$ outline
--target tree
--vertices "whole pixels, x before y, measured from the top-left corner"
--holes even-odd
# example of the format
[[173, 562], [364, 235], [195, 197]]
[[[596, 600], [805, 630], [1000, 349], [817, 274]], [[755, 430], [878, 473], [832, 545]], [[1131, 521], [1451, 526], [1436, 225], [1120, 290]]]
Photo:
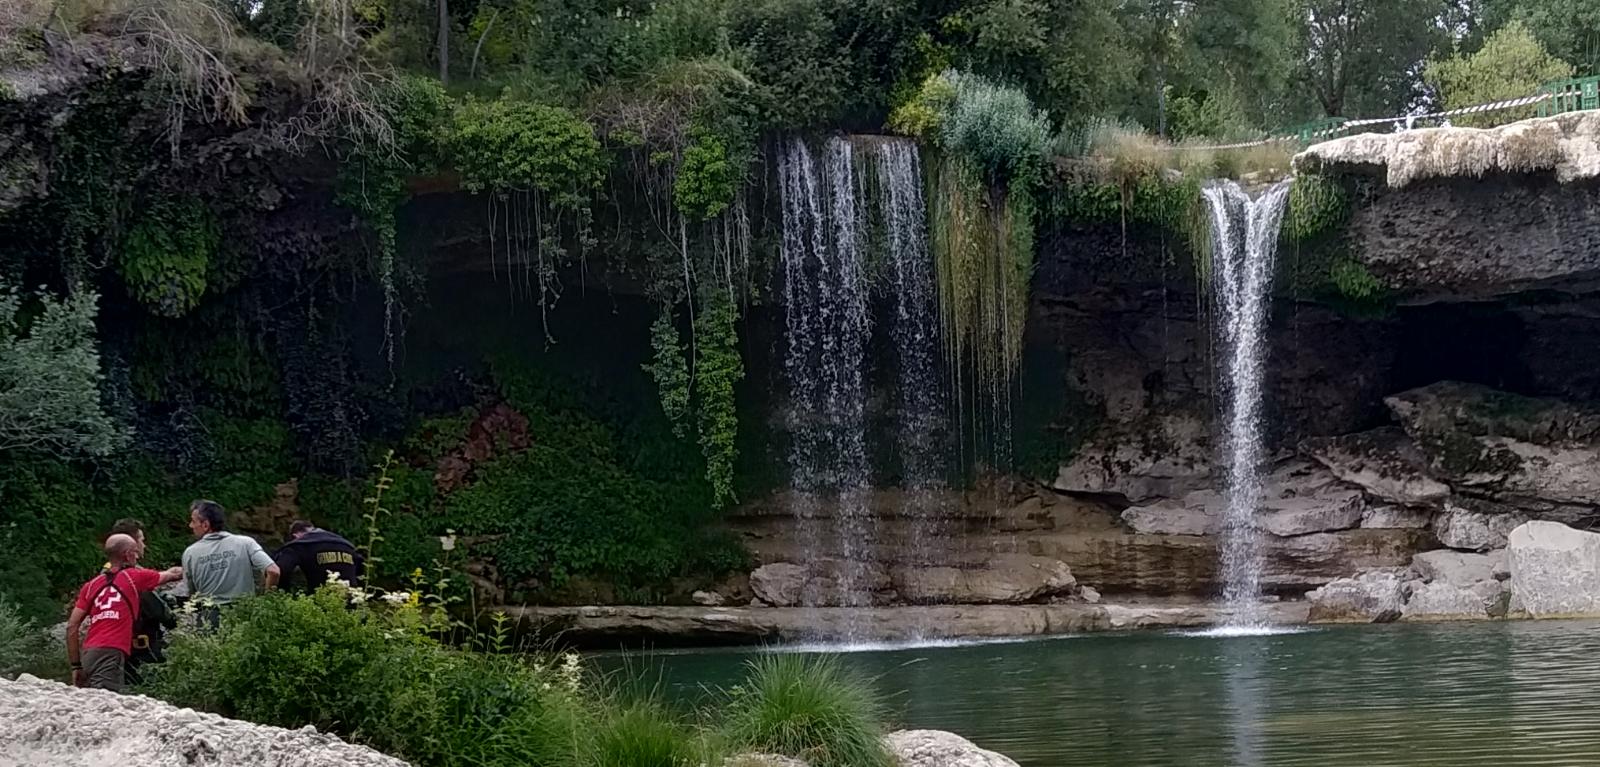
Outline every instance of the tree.
[[[1425, 70], [1425, 81], [1440, 92], [1445, 107], [1451, 109], [1492, 101], [1530, 95], [1544, 82], [1572, 77], [1573, 67], [1548, 52], [1521, 21], [1514, 21], [1490, 35], [1480, 50], [1467, 56], [1457, 55], [1448, 59], [1430, 61]], [[1508, 122], [1531, 116], [1533, 107], [1456, 117], [1456, 124], [1481, 127]]]
[[23, 296], [14, 288], [0, 283], [0, 452], [27, 451], [63, 458], [109, 455], [127, 443], [128, 433], [105, 412], [100, 400], [99, 385], [102, 379], [94, 323], [97, 307], [97, 295], [84, 291], [57, 301], [41, 291], [36, 298], [40, 308], [30, 324], [22, 321]]
[[1203, 11], [1193, 14], [1192, 33], [1196, 70], [1191, 88], [1237, 104], [1245, 110], [1239, 121], [1261, 125], [1288, 122], [1287, 113], [1300, 111], [1304, 100], [1291, 104], [1291, 83], [1295, 74], [1296, 4], [1291, 0], [1210, 0]]
[[1415, 94], [1417, 68], [1445, 38], [1441, 23], [1450, 4], [1444, 0], [1300, 0], [1299, 16], [1303, 21], [1303, 78], [1327, 116], [1385, 116], [1401, 112]]
[[1481, 0], [1481, 24], [1484, 29], [1499, 29], [1513, 21], [1522, 22], [1530, 32], [1553, 56], [1576, 65], [1578, 71], [1584, 75], [1600, 74], [1600, 0]]

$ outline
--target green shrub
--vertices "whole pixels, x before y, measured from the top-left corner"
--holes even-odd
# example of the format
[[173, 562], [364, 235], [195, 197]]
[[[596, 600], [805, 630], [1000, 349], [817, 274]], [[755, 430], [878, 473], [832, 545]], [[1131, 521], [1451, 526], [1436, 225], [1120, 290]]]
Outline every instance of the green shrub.
[[1044, 111], [1035, 109], [1026, 92], [1014, 87], [995, 83], [981, 76], [953, 69], [927, 79], [916, 97], [895, 110], [890, 119], [890, 128], [911, 135], [932, 138], [945, 151], [965, 157], [979, 168], [991, 184], [1002, 186], [1014, 180], [1032, 183], [1037, 181], [1053, 143], [1049, 121]]
[[884, 708], [867, 680], [846, 670], [836, 657], [783, 654], [764, 657], [750, 663], [751, 674], [744, 687], [733, 691], [726, 707], [724, 730], [728, 742], [737, 749], [781, 754], [809, 761], [815, 767], [890, 767], [894, 762], [884, 746], [882, 724]]
[[21, 606], [5, 595], [0, 593], [0, 678], [11, 678], [20, 673], [26, 672], [39, 676], [58, 676], [65, 662], [64, 648], [58, 648], [46, 629], [25, 616]]
[[454, 128], [447, 143], [450, 159], [461, 174], [464, 186], [470, 191], [491, 191], [502, 193], [517, 191], [539, 191], [553, 207], [582, 208], [604, 179], [606, 163], [593, 128], [577, 116], [563, 108], [502, 99], [489, 101], [470, 99], [456, 110]]
[[1291, 188], [1283, 223], [1281, 237], [1290, 242], [1306, 242], [1326, 233], [1334, 231], [1347, 220], [1350, 212], [1347, 192], [1337, 181], [1321, 175], [1307, 174], [1296, 178]]
[[220, 237], [214, 217], [200, 202], [191, 198], [158, 201], [148, 206], [129, 232], [124, 242], [118, 267], [130, 294], [153, 313], [163, 317], [180, 317], [196, 307], [207, 288], [206, 280], [212, 259], [219, 245]]
[[674, 719], [664, 707], [652, 701], [641, 701], [616, 706], [605, 714], [592, 734], [592, 742], [584, 764], [594, 767], [697, 767], [704, 764], [720, 764], [722, 760], [714, 757], [708, 745], [700, 734]]
[[347, 608], [347, 591], [327, 586], [312, 596], [274, 594], [238, 603], [225, 613], [221, 630], [207, 634], [181, 630], [168, 650], [169, 662], [152, 667], [143, 691], [173, 703], [256, 722], [291, 728], [312, 725], [427, 767], [542, 765], [578, 767], [579, 746], [593, 730], [593, 701], [586, 699], [577, 667], [556, 668], [519, 658], [454, 650], [435, 642], [423, 629], [429, 622], [414, 602], [365, 602]]

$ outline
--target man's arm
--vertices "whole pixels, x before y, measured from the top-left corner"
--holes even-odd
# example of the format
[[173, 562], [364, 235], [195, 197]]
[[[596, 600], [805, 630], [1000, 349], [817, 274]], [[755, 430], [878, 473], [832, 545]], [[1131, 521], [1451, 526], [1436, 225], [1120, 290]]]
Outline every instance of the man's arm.
[[[279, 584], [287, 589], [299, 565], [299, 557], [296, 546], [286, 545], [278, 550], [273, 556], [275, 563], [279, 570]], [[310, 586], [308, 577], [308, 585], [314, 590], [314, 586]]]
[[184, 578], [184, 569], [180, 566], [175, 566], [160, 572], [160, 578], [157, 585], [159, 586], [178, 581]]
[[72, 611], [67, 622], [66, 639], [67, 658], [71, 667], [71, 679], [73, 686], [83, 687], [83, 673], [80, 654], [81, 640], [80, 633], [82, 624], [88, 613], [85, 609], [75, 606]]
[[259, 543], [251, 539], [249, 556], [252, 567], [258, 572], [263, 574], [264, 590], [269, 592], [275, 588], [282, 572], [271, 556], [266, 553]]

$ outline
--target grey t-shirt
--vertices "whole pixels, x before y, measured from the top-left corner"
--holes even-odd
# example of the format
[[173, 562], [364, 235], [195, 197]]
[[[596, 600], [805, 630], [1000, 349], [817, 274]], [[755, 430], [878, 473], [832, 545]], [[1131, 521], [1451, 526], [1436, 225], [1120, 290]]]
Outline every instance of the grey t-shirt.
[[205, 598], [217, 604], [226, 604], [257, 592], [257, 576], [273, 563], [272, 559], [253, 538], [225, 532], [206, 534], [187, 548], [183, 554], [184, 580], [192, 598]]

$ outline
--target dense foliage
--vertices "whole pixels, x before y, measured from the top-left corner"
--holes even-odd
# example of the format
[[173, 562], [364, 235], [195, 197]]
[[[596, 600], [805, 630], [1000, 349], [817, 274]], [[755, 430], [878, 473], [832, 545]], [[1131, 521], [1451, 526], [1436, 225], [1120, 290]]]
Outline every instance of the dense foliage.
[[[1520, 21], [1514, 21], [1490, 36], [1478, 52], [1428, 62], [1424, 78], [1442, 95], [1444, 107], [1453, 109], [1477, 104], [1529, 95], [1545, 83], [1571, 77], [1574, 71], [1571, 65], [1551, 55]], [[1455, 121], [1460, 125], [1483, 127], [1532, 116], [1534, 107], [1530, 106], [1514, 111], [1483, 115], [1463, 115]]]
[[181, 632], [143, 691], [174, 703], [256, 722], [291, 728], [312, 725], [392, 754], [422, 767], [542, 765], [549, 767], [685, 767], [720, 763], [731, 753], [750, 748], [807, 759], [823, 767], [870, 767], [889, 763], [882, 744], [881, 703], [866, 681], [844, 671], [833, 659], [794, 655], [758, 664], [723, 709], [683, 714], [647, 697], [617, 689], [584, 668], [578, 657], [507, 654], [514, 644], [503, 617], [486, 634], [449, 630], [467, 637], [457, 648], [442, 643], [430, 596], [412, 591], [379, 596], [359, 593], [352, 608], [346, 590], [332, 585], [311, 596], [275, 595], [238, 604], [217, 633]]

